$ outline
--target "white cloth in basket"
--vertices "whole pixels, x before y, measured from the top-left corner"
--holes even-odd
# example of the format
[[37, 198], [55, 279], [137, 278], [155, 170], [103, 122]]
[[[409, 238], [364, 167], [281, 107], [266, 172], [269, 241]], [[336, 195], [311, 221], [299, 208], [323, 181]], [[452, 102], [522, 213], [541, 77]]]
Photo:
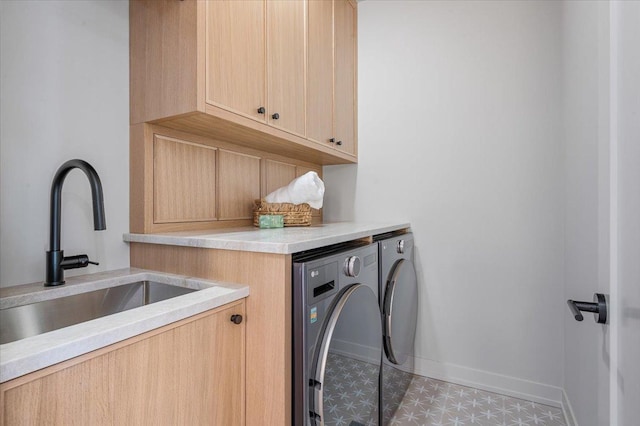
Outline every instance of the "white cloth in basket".
[[325, 190], [324, 182], [321, 180], [316, 172], [311, 171], [295, 179], [288, 184], [272, 192], [265, 197], [266, 202], [271, 203], [290, 203], [297, 204], [308, 203], [312, 208], [317, 209], [322, 208], [323, 204], [323, 198]]

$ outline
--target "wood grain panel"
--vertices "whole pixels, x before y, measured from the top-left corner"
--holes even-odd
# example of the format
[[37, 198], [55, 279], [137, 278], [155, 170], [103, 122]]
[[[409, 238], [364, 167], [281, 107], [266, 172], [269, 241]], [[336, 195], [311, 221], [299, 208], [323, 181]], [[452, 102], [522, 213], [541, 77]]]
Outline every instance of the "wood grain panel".
[[[304, 137], [305, 133], [305, 70], [306, 66], [305, 39], [306, 25], [305, 27], [306, 1], [276, 0], [270, 0], [266, 2], [267, 16], [267, 94], [268, 104], [267, 117], [270, 125], [275, 126]], [[279, 114], [278, 120], [271, 117], [275, 113]]]
[[[156, 125], [140, 124], [131, 127], [130, 155], [130, 226], [131, 232], [144, 233], [182, 231], [217, 228], [225, 228], [252, 225], [252, 218], [241, 219], [205, 220], [196, 219], [180, 222], [154, 222], [154, 149], [155, 139], [174, 140], [196, 149], [220, 149], [261, 159], [262, 162], [269, 160], [275, 163], [288, 164], [286, 176], [292, 178], [296, 176], [289, 171], [295, 166], [321, 170], [320, 166], [311, 163], [241, 146]], [[229, 208], [240, 211], [252, 204], [255, 194], [250, 193], [249, 198], [243, 199], [239, 197], [234, 200], [235, 206]], [[200, 196], [192, 192], [192, 188], [188, 186], [181, 195], [200, 206]], [[210, 174], [199, 183], [202, 187], [212, 187], [217, 180], [215, 174]], [[260, 187], [263, 196], [266, 180], [266, 166], [263, 166], [260, 175]], [[164, 169], [175, 169], [177, 165], [169, 164], [165, 166], [159, 166], [169, 179], [171, 173]], [[234, 179], [233, 175], [225, 178], [228, 187]], [[161, 156], [169, 161], [173, 161], [174, 156], [169, 154]], [[210, 195], [215, 192], [206, 192], [205, 198], [211, 203]], [[174, 182], [167, 182], [159, 187], [172, 186]], [[187, 171], [187, 174], [198, 173], [195, 169]], [[184, 158], [184, 155], [179, 155], [175, 158]], [[241, 179], [246, 180], [247, 176], [242, 175]], [[173, 205], [166, 208], [179, 208]], [[214, 200], [216, 207], [219, 200]], [[165, 199], [167, 194], [161, 193]], [[181, 202], [180, 206], [186, 205]]]
[[335, 110], [334, 114], [335, 126], [334, 130], [336, 141], [341, 141], [342, 145], [336, 146], [336, 149], [356, 156], [356, 109], [357, 105], [356, 92], [356, 10], [354, 5], [347, 0], [334, 0], [335, 47]]
[[245, 425], [245, 324], [236, 325], [228, 321], [231, 314], [245, 314], [244, 300], [181, 321], [2, 384], [0, 388], [3, 415], [0, 419], [1, 425], [100, 425], [145, 424], [164, 425], [189, 424]]
[[254, 200], [260, 197], [260, 158], [224, 150], [220, 150], [218, 167], [219, 173], [219, 179], [218, 189], [219, 197], [218, 202], [219, 208], [219, 212], [218, 216], [220, 220], [239, 219], [243, 219], [252, 218], [253, 199]]
[[217, 0], [206, 2], [206, 55], [207, 59], [206, 80], [207, 103], [213, 104], [261, 121], [265, 121], [265, 115], [257, 112], [260, 106], [266, 107], [265, 82], [266, 75], [265, 66], [265, 22], [264, 1]]
[[236, 144], [236, 145], [273, 153], [308, 162], [325, 165], [357, 163], [357, 158], [353, 155], [335, 150], [334, 148], [293, 135], [284, 131], [230, 112], [218, 107], [206, 105], [206, 114], [196, 113], [155, 121], [155, 124], [189, 133]]
[[155, 135], [154, 144], [154, 223], [179, 222], [208, 221], [216, 220], [216, 149], [211, 147], [193, 144], [187, 142]]
[[130, 122], [134, 124], [190, 112], [197, 110], [197, 63], [196, 2], [181, 2], [173, 0], [132, 0], [130, 6]]
[[[323, 173], [322, 167], [298, 166], [296, 166], [296, 177], [300, 177], [310, 171], [315, 171], [322, 180]], [[318, 219], [321, 223], [322, 217], [322, 209], [311, 209], [313, 218]], [[318, 222], [313, 222], [316, 223]]]
[[289, 184], [292, 180], [296, 178], [296, 165], [270, 160], [264, 160], [264, 179], [262, 195], [263, 197], [275, 190], [281, 187]]
[[334, 67], [333, 36], [333, 1], [319, 0], [308, 0], [308, 32], [307, 102], [307, 138], [322, 143], [326, 144], [333, 135], [333, 71]]
[[273, 254], [132, 243], [130, 247], [131, 266], [210, 279], [247, 284], [250, 288], [250, 295], [247, 299], [246, 344], [246, 423], [251, 426], [274, 425], [291, 425], [291, 256]]
[[130, 232], [145, 233], [153, 223], [153, 147], [152, 138], [149, 134], [148, 130], [149, 126], [145, 124], [138, 124], [130, 126], [130, 226]]

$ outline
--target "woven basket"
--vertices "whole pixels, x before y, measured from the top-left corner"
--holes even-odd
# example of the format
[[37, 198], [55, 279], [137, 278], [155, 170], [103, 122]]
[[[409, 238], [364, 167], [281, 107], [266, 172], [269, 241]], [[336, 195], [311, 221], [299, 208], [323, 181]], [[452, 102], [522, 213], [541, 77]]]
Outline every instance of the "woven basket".
[[301, 204], [283, 203], [268, 203], [263, 199], [254, 200], [253, 219], [254, 226], [259, 226], [259, 215], [282, 215], [284, 219], [284, 227], [305, 226], [310, 226], [312, 217], [310, 204], [305, 203]]

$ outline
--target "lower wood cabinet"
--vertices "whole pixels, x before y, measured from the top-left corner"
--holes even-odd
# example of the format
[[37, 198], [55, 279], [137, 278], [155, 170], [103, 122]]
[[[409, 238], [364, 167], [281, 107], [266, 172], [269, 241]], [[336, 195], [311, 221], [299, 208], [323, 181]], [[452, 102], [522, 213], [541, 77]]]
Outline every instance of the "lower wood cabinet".
[[245, 320], [238, 325], [231, 321], [231, 315], [245, 315], [245, 301], [241, 300], [87, 354], [4, 383], [0, 385], [1, 425], [212, 425], [229, 426], [245, 424]]

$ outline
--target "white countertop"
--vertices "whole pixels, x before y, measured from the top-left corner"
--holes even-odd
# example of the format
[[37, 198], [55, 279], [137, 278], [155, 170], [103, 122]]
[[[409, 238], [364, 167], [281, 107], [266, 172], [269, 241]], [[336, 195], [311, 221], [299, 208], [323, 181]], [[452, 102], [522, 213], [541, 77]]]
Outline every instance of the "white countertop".
[[248, 296], [250, 289], [246, 286], [212, 281], [133, 268], [66, 278], [66, 284], [60, 287], [46, 288], [41, 283], [36, 283], [0, 289], [0, 310], [36, 302], [139, 281], [152, 281], [200, 290], [194, 292], [100, 318], [8, 343], [0, 345], [0, 382], [4, 382], [40, 369], [72, 358], [220, 306]]
[[411, 227], [409, 223], [376, 223], [341, 222], [337, 223], [327, 223], [305, 227], [294, 227], [271, 229], [261, 229], [254, 227], [248, 227], [228, 229], [192, 231], [151, 234], [124, 234], [123, 239], [127, 242], [132, 242], [231, 250], [272, 253], [279, 254], [292, 254], [298, 252], [403, 229]]

